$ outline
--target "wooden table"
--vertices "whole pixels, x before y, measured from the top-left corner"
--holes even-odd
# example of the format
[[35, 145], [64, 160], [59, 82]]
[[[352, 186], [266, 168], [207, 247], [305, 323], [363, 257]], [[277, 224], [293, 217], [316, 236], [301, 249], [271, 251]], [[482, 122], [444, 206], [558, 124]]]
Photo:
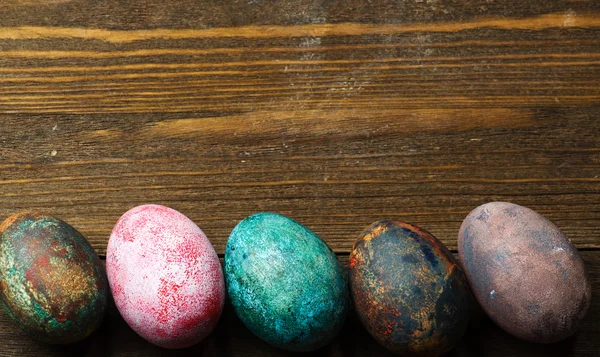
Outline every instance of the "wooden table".
[[[472, 327], [452, 356], [600, 356], [600, 47], [600, 2], [593, 0], [553, 1], [327, 0], [263, 1], [155, 0], [16, 0], [0, 2], [0, 218], [21, 210], [42, 210], [62, 218], [80, 230], [103, 257], [112, 226], [127, 209], [146, 202], [168, 205], [190, 216], [208, 235], [221, 257], [230, 230], [243, 217], [258, 211], [276, 211], [297, 219], [325, 239], [345, 263], [354, 240], [365, 226], [383, 217], [412, 222], [430, 231], [455, 251], [459, 224], [471, 209], [490, 200], [510, 201], [533, 208], [557, 224], [581, 250], [591, 277], [595, 295], [590, 312], [577, 336], [555, 345], [536, 345], [517, 340], [487, 321]], [[287, 356], [255, 338], [227, 307], [219, 327], [206, 341], [189, 350], [169, 351], [151, 346], [129, 329], [113, 307], [101, 330], [82, 343], [66, 347], [49, 346], [29, 339], [2, 313], [0, 317], [0, 355], [172, 356]], [[352, 315], [338, 339], [317, 354], [327, 356], [371, 356], [386, 355]]]

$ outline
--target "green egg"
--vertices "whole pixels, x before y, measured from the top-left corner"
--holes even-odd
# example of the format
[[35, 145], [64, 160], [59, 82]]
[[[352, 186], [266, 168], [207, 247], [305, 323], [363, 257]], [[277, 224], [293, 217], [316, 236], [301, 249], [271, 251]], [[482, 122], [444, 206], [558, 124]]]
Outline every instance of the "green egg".
[[347, 276], [336, 256], [322, 240], [310, 230], [297, 222], [281, 215], [272, 213], [258, 213], [247, 218], [240, 222], [231, 233], [227, 244], [225, 256], [225, 275], [229, 297], [237, 314], [247, 327], [256, 335], [271, 344], [286, 350], [297, 351], [312, 351], [329, 343], [339, 331], [345, 319], [349, 305], [349, 296]]

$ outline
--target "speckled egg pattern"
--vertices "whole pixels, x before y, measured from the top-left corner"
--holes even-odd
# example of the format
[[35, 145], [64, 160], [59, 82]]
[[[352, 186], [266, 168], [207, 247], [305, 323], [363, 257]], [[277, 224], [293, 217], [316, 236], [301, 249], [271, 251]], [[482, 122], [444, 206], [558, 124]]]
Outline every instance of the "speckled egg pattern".
[[71, 226], [57, 218], [37, 213], [24, 212], [10, 217], [0, 226], [0, 296], [4, 307], [12, 318], [27, 332], [36, 338], [45, 342], [62, 344], [76, 342], [88, 336], [100, 325], [106, 310], [108, 287], [105, 272], [97, 255], [85, 238]]
[[369, 226], [356, 241], [350, 256], [350, 286], [357, 313], [368, 331], [379, 342], [391, 351], [408, 356], [438, 356], [451, 349], [464, 333], [468, 324], [470, 297], [465, 277], [454, 258], [441, 242], [427, 232], [415, 226], [400, 222], [390, 221], [380, 221]]
[[225, 270], [227, 286], [232, 304], [238, 316], [252, 332], [264, 340], [280, 348], [295, 351], [311, 351], [323, 346], [332, 340], [343, 324], [349, 305], [349, 295], [346, 275], [336, 256], [323, 241], [310, 230], [293, 220], [275, 213], [260, 213], [251, 216], [240, 222], [231, 233], [227, 244], [225, 256]]
[[554, 224], [531, 209], [507, 202], [491, 202], [475, 208], [463, 221], [458, 237], [459, 258], [464, 262], [465, 272], [475, 296], [486, 313], [501, 327], [508, 332], [525, 340], [547, 343], [564, 339], [574, 333], [589, 307], [591, 296], [591, 286], [585, 271], [583, 262], [577, 250], [570, 241]]
[[178, 211], [159, 205], [144, 205], [132, 209], [124, 214], [119, 220], [112, 231], [107, 250], [107, 273], [115, 303], [126, 322], [140, 335], [149, 341], [160, 346], [170, 348], [181, 348], [190, 346], [204, 339], [216, 325], [223, 309], [225, 290], [222, 269], [215, 251], [204, 233], [189, 219]]

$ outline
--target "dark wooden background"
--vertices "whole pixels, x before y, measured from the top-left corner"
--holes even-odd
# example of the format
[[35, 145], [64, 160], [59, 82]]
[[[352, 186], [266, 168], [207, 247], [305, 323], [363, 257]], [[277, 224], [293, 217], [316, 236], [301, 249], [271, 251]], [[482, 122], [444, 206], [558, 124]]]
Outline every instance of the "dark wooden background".
[[[486, 320], [472, 327], [452, 356], [600, 356], [600, 171], [600, 2], [593, 0], [550, 1], [460, 0], [297, 0], [293, 1], [237, 0], [16, 0], [0, 2], [0, 220], [19, 210], [40, 210], [61, 217], [81, 231], [103, 257], [111, 228], [121, 214], [138, 204], [157, 203], [170, 206], [191, 217], [205, 232], [221, 255], [230, 231], [241, 218], [258, 211], [276, 211], [296, 219], [324, 238], [345, 263], [354, 240], [365, 226], [384, 217], [420, 224], [454, 250], [461, 219], [474, 207], [491, 200], [510, 201], [533, 208], [555, 222], [581, 250], [591, 276], [595, 295], [590, 312], [577, 336], [555, 345], [536, 345], [514, 339]], [[169, 351], [151, 346], [132, 332], [113, 308], [101, 330], [82, 343], [64, 348], [31, 341], [0, 313], [0, 356], [66, 355], [109, 356], [277, 356], [288, 355], [256, 339], [227, 307], [220, 325], [206, 341], [189, 350]], [[374, 356], [386, 354], [365, 331], [353, 313], [337, 341], [317, 353], [324, 356]]]

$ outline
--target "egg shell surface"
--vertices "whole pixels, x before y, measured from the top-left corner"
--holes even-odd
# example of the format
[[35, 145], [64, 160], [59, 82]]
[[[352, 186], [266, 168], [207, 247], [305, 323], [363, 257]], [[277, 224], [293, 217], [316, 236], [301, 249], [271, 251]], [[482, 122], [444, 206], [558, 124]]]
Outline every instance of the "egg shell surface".
[[591, 298], [591, 285], [585, 270], [583, 261], [574, 245], [553, 223], [531, 209], [508, 202], [490, 202], [476, 208], [466, 217], [461, 226], [458, 237], [459, 256], [464, 263], [465, 272], [475, 297], [488, 316], [503, 329], [514, 336], [533, 342], [548, 343], [559, 341], [575, 333], [590, 304]]
[[465, 332], [469, 319], [470, 295], [466, 279], [460, 267], [452, 255], [442, 243], [429, 233], [416, 226], [396, 221], [384, 220], [375, 223], [365, 229], [356, 241], [350, 256], [350, 284], [352, 296], [357, 314], [369, 333], [382, 345], [393, 352], [405, 356], [439, 356], [453, 348]]
[[180, 212], [162, 205], [142, 205], [134, 208], [125, 213], [115, 225], [108, 244], [106, 265], [109, 283], [117, 307], [122, 316], [132, 329], [145, 339], [159, 346], [169, 348], [183, 348], [196, 344], [205, 338], [215, 327], [222, 313], [225, 295], [224, 279], [221, 266], [215, 250], [205, 235], [196, 224]]
[[239, 223], [232, 232], [227, 243], [225, 255], [225, 273], [229, 296], [236, 313], [244, 323], [254, 334], [271, 344], [280, 348], [293, 351], [311, 351], [322, 347], [331, 341], [341, 329], [349, 307], [349, 296], [347, 275], [333, 252], [316, 234], [296, 221], [276, 213], [259, 213], [248, 217]]
[[61, 344], [73, 343], [81, 340], [90, 335], [101, 323], [106, 312], [108, 293], [108, 285], [106, 275], [98, 256], [85, 238], [70, 225], [59, 219], [40, 213], [24, 212], [10, 216], [0, 227], [0, 298], [5, 309], [20, 327], [35, 338], [48, 343]]

